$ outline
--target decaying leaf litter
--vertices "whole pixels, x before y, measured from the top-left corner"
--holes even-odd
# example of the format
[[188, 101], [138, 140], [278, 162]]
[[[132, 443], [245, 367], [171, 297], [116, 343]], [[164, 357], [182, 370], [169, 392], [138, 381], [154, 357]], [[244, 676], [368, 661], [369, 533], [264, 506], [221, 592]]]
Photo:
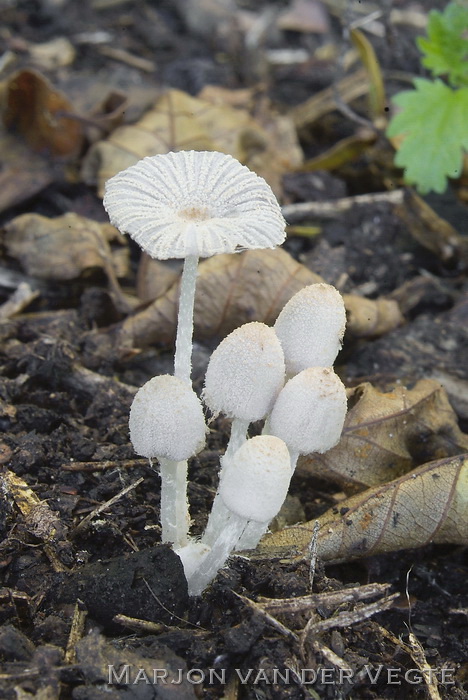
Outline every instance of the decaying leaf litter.
[[[2, 36], [2, 174], [1, 352], [2, 570], [0, 646], [2, 697], [98, 698], [110, 663], [152, 668], [227, 668], [229, 685], [204, 687], [205, 697], [308, 697], [307, 686], [240, 683], [232, 669], [262, 669], [270, 679], [273, 668], [351, 670], [354, 683], [308, 685], [319, 697], [466, 697], [467, 472], [466, 175], [452, 183], [446, 197], [421, 198], [404, 187], [383, 132], [390, 96], [421, 71], [413, 39], [423, 28], [428, 13], [407, 3], [379, 7], [329, 2], [259, 3], [91, 3], [85, 7], [64, 2], [7, 5]], [[339, 370], [348, 387], [350, 409], [341, 444], [321, 457], [303, 457], [277, 531], [251, 556], [234, 558], [200, 602], [188, 603], [177, 559], [158, 543], [159, 478], [133, 452], [128, 440], [128, 411], [135, 389], [153, 375], [170, 371], [180, 268], [143, 258], [109, 225], [100, 201], [104, 180], [145, 155], [190, 148], [227, 151], [267, 179], [281, 201], [290, 229], [284, 249], [208, 259], [201, 265], [196, 308], [195, 386], [200, 390], [209, 353], [230, 330], [252, 319], [272, 324], [285, 302], [301, 287], [323, 278], [343, 292], [349, 319]], [[213, 421], [208, 446], [190, 465], [190, 501], [196, 529], [202, 529], [216, 486], [216, 453], [227, 441], [227, 420]], [[455, 684], [388, 685], [382, 680], [371, 686], [362, 671], [366, 664], [407, 669], [454, 668]], [[172, 686], [179, 697], [195, 697], [197, 685]], [[147, 686], [135, 685], [134, 697], [147, 697]], [[311, 573], [311, 542], [318, 562]], [[115, 697], [125, 696], [128, 689], [113, 687]]]

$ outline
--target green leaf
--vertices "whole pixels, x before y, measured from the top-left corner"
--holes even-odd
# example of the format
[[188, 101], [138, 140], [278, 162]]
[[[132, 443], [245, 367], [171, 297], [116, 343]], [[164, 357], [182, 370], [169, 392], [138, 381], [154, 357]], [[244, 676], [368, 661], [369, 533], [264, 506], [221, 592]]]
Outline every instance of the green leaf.
[[396, 155], [395, 164], [405, 169], [405, 180], [410, 184], [415, 184], [422, 195], [432, 190], [439, 193], [445, 192], [448, 177], [456, 178], [461, 174], [463, 154], [463, 149], [468, 149], [468, 88], [453, 90], [440, 80], [431, 81], [424, 79], [415, 79], [414, 84], [416, 89], [402, 92], [395, 96], [394, 101], [402, 110], [392, 120], [387, 130], [387, 136], [403, 135], [404, 139]]
[[446, 75], [450, 83], [456, 87], [460, 87], [468, 84], [468, 6], [450, 2], [442, 13], [436, 10], [431, 11], [429, 15], [427, 33], [429, 38], [419, 38], [416, 43], [425, 56], [422, 60], [422, 65], [431, 70], [434, 75]]

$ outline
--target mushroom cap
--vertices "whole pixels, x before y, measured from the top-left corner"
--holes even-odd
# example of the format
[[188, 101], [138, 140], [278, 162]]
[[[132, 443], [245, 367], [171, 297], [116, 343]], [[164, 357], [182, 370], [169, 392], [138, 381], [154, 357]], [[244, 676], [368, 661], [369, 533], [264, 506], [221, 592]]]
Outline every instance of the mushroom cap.
[[112, 224], [132, 237], [147, 254], [156, 259], [184, 258], [188, 255], [207, 257], [220, 253], [232, 253], [247, 249], [272, 248], [282, 243], [285, 237], [285, 223], [278, 203], [269, 185], [260, 177], [229, 155], [214, 151], [179, 151], [147, 157], [108, 180], [105, 186], [104, 203]]
[[224, 412], [228, 417], [251, 421], [259, 420], [269, 413], [284, 382], [285, 369], [283, 352], [279, 341], [273, 329], [262, 323], [252, 322], [243, 325], [232, 332], [222, 341], [212, 354], [206, 372], [203, 399], [213, 413]]
[[187, 459], [201, 450], [205, 442], [206, 427], [201, 403], [196, 394], [188, 383], [172, 375], [161, 375], [153, 378], [144, 384], [136, 393], [130, 411], [129, 422], [130, 438], [136, 453], [148, 458], [165, 458], [175, 461], [181, 461]]
[[222, 499], [228, 509], [244, 519], [267, 524], [279, 511], [286, 497], [291, 477], [291, 464], [289, 452], [285, 443], [277, 437], [270, 435], [253, 437], [248, 440], [238, 449], [227, 463], [220, 483], [219, 492]]
[[299, 291], [289, 300], [280, 313], [274, 325], [275, 330], [283, 348], [287, 374], [293, 375], [309, 367], [331, 367], [340, 349], [346, 323], [346, 312], [342, 296], [333, 286], [325, 283], [318, 283], [306, 287]]
[[344, 385], [331, 368], [314, 367], [304, 370], [288, 381], [278, 396], [270, 416], [270, 432], [285, 441], [291, 451], [299, 454], [324, 453], [337, 444], [340, 438], [347, 410], [347, 399]]

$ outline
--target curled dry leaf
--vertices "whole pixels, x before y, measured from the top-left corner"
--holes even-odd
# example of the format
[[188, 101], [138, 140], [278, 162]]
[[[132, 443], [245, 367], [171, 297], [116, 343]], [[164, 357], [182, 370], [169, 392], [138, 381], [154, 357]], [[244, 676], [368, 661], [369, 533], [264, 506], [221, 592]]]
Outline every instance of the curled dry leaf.
[[348, 327], [351, 333], [355, 337], [377, 337], [383, 335], [396, 328], [404, 323], [404, 318], [396, 301], [391, 299], [381, 298], [373, 300], [357, 295], [347, 294], [343, 296], [346, 308], [348, 320]]
[[[195, 336], [199, 339], [222, 338], [242, 324], [251, 321], [260, 321], [272, 326], [281, 309], [291, 296], [306, 285], [323, 281], [320, 277], [295, 260], [284, 250], [278, 248], [274, 250], [252, 250], [236, 255], [223, 254], [207, 259], [200, 264], [195, 301], [194, 318]], [[164, 344], [172, 343], [175, 337], [179, 284], [179, 280], [165, 294], [144, 310], [128, 318], [122, 323], [120, 334], [125, 346], [143, 347], [153, 343]]]
[[382, 393], [368, 383], [361, 384], [350, 392], [348, 399], [350, 405], [341, 439], [337, 446], [322, 455], [314, 454], [300, 459], [298, 466], [302, 473], [312, 474], [333, 481], [346, 490], [359, 490], [387, 482], [411, 470], [415, 465], [455, 455], [468, 450], [468, 436], [460, 431], [455, 414], [450, 404], [445, 390], [439, 382], [427, 379], [419, 381], [411, 390], [399, 385], [392, 392]]
[[64, 157], [76, 154], [80, 149], [83, 137], [81, 123], [73, 116], [73, 108], [65, 96], [54, 88], [43, 76], [33, 70], [22, 70], [9, 78], [4, 90], [6, 103], [3, 115], [3, 122], [7, 128], [14, 129], [17, 134], [23, 138], [34, 151]]
[[[220, 255], [206, 260], [199, 265], [194, 317], [195, 336], [199, 339], [223, 338], [230, 332], [244, 323], [258, 320], [271, 326], [288, 300], [303, 287], [318, 282], [323, 282], [322, 278], [297, 261], [282, 248], [271, 250], [255, 250], [236, 255]], [[156, 343], [165, 345], [173, 342], [175, 335], [179, 280], [163, 296], [157, 299], [147, 308], [124, 321], [121, 327], [121, 342], [126, 347], [143, 347]], [[375, 319], [379, 318], [378, 301], [374, 301], [348, 295], [345, 304], [349, 301], [354, 310], [365, 303], [369, 320], [368, 332], [373, 336], [377, 332], [387, 332], [400, 323], [401, 315], [394, 312], [390, 313], [376, 325]], [[144, 278], [148, 279], [159, 269], [151, 259], [145, 262]], [[141, 290], [145, 292], [144, 301], [148, 299], [149, 284], [143, 280], [143, 273], [139, 280]], [[360, 316], [356, 323], [360, 336], [366, 333]], [[353, 332], [356, 314], [351, 314], [347, 329]], [[392, 302], [389, 308], [397, 307], [396, 302]]]
[[69, 213], [53, 219], [36, 214], [26, 214], [16, 217], [5, 226], [5, 244], [9, 255], [17, 259], [26, 273], [34, 277], [55, 280], [73, 280], [81, 276], [84, 272], [97, 268], [106, 270], [111, 260], [111, 251], [108, 241], [110, 235], [119, 235], [115, 228], [107, 223], [102, 224], [73, 213]]
[[[117, 278], [128, 273], [128, 250], [120, 233], [108, 223], [99, 223], [73, 213], [69, 213], [53, 219], [36, 214], [24, 214], [13, 219], [5, 227], [5, 244], [8, 254], [17, 259], [27, 274], [38, 278], [57, 281], [74, 280], [99, 268], [106, 274], [117, 307], [123, 312], [129, 312], [132, 308], [122, 294]], [[115, 258], [109, 245], [110, 241], [120, 242]]]
[[230, 154], [262, 176], [277, 190], [279, 177], [283, 172], [299, 165], [302, 159], [302, 153], [298, 145], [292, 123], [285, 137], [285, 119], [277, 117], [278, 127], [272, 130], [271, 125], [265, 128], [244, 109], [234, 108], [228, 105], [193, 97], [179, 90], [172, 89], [165, 92], [156, 103], [136, 124], [121, 126], [112, 133], [109, 138], [94, 145], [86, 156], [83, 166], [83, 177], [88, 183], [97, 184], [99, 193], [103, 194], [105, 181], [146, 156], [166, 153], [171, 150], [216, 150]]
[[[403, 476], [384, 485], [367, 490], [342, 502], [319, 518], [318, 553], [322, 560], [336, 563], [372, 555], [424, 546], [429, 543], [467, 544], [468, 538], [468, 454], [428, 463]], [[295, 549], [306, 554], [308, 549], [315, 521], [288, 528], [263, 538], [260, 547], [265, 554], [272, 549]]]

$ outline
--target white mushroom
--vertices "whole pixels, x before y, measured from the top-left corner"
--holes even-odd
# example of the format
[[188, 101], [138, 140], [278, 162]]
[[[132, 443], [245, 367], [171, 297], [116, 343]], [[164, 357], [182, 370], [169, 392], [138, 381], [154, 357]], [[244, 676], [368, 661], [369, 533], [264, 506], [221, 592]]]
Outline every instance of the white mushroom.
[[290, 377], [309, 367], [331, 367], [340, 349], [346, 323], [346, 313], [342, 297], [333, 286], [323, 283], [318, 283], [306, 287], [299, 291], [289, 300], [280, 313], [275, 323], [274, 328], [281, 343], [285, 355], [286, 371]]
[[288, 381], [278, 396], [270, 416], [270, 432], [281, 438], [287, 444], [291, 454], [291, 465], [294, 470], [299, 454], [324, 453], [336, 445], [340, 438], [347, 410], [347, 400], [345, 387], [331, 367], [312, 367], [301, 372]]
[[174, 543], [179, 546], [186, 544], [189, 521], [187, 494], [187, 459], [201, 450], [205, 442], [206, 427], [201, 403], [194, 391], [185, 381], [170, 375], [161, 375], [153, 378], [143, 385], [136, 394], [131, 407], [129, 420], [130, 438], [136, 453], [145, 457], [159, 460], [161, 479], [161, 511], [162, 541]]
[[[252, 322], [237, 328], [224, 339], [212, 354], [205, 377], [205, 385], [202, 396], [206, 404], [215, 415], [221, 412], [233, 419], [230, 438], [226, 452], [221, 461], [220, 482], [227, 463], [245, 441], [249, 423], [264, 418], [271, 410], [284, 381], [285, 372], [283, 351], [274, 330], [262, 323]], [[215, 498], [203, 538], [203, 542], [211, 546], [227, 517], [227, 511], [218, 493]]]
[[265, 181], [229, 155], [208, 151], [181, 151], [147, 157], [108, 180], [105, 187], [104, 204], [112, 223], [123, 232], [128, 233], [151, 257], [159, 259], [185, 258], [180, 288], [179, 310], [174, 368], [175, 375], [190, 382], [193, 326], [193, 310], [198, 259], [220, 253], [232, 253], [247, 249], [272, 248], [282, 243], [285, 237], [285, 223], [279, 206], [270, 187]]
[[257, 522], [264, 528], [279, 511], [286, 497], [291, 476], [289, 452], [283, 441], [273, 436], [259, 436], [248, 440], [240, 447], [228, 463], [220, 485], [220, 495], [229, 511], [229, 516], [225, 525], [218, 533], [209, 553], [202, 560], [197, 569], [188, 579], [189, 595], [199, 595], [215, 576], [217, 572], [224, 564], [249, 522]]

